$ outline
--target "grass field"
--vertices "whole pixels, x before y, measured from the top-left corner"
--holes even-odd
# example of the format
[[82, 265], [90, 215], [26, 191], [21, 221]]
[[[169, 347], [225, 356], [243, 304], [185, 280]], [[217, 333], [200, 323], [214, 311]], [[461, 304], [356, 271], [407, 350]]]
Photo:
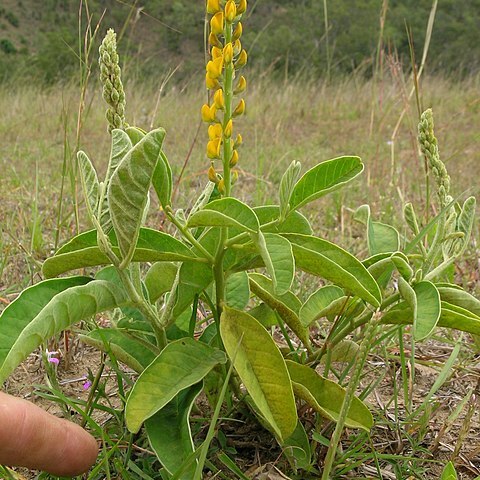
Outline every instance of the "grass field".
[[[303, 172], [320, 161], [346, 154], [359, 155], [366, 165], [365, 173], [354, 184], [312, 204], [307, 213], [317, 235], [335, 241], [362, 258], [367, 257], [364, 228], [353, 220], [353, 212], [364, 203], [370, 204], [375, 219], [401, 227], [402, 207], [407, 200], [413, 202], [421, 216], [426, 208], [426, 187], [424, 163], [416, 142], [416, 127], [419, 115], [414, 95], [410, 98], [411, 81], [397, 73], [373, 82], [353, 77], [325, 82], [305, 79], [291, 79], [284, 83], [275, 83], [265, 78], [253, 78], [246, 95], [247, 115], [235, 124], [244, 139], [239, 162], [240, 176], [235, 188], [240, 199], [276, 204], [278, 187], [282, 173], [292, 160], [301, 161]], [[99, 170], [104, 171], [110, 140], [104, 119], [104, 107], [99, 87], [92, 86], [87, 91], [79, 123], [79, 87], [72, 84], [45, 90], [32, 86], [0, 87], [0, 200], [3, 207], [0, 213], [0, 299], [10, 300], [22, 288], [41, 279], [41, 262], [78, 229], [85, 230], [88, 226], [75, 170], [74, 153], [78, 147], [86, 151]], [[376, 397], [380, 418], [376, 432], [368, 441], [380, 450], [387, 444], [398, 442], [398, 468], [382, 470], [383, 478], [439, 478], [440, 469], [427, 454], [447, 418], [478, 380], [478, 364], [473, 347], [463, 349], [454, 368], [444, 373], [443, 387], [436, 398], [436, 407], [423, 406], [413, 428], [396, 438], [399, 405], [390, 405], [386, 392], [397, 392], [394, 364], [399, 362], [399, 351], [391, 346], [379, 347], [362, 382], [365, 388], [374, 380], [377, 359], [386, 371], [381, 393]], [[157, 86], [126, 82], [127, 119], [130, 124], [142, 127], [162, 126], [168, 131], [164, 147], [177, 180], [186, 162], [174, 207], [187, 208], [206, 182], [209, 163], [205, 156], [206, 126], [200, 122], [200, 107], [205, 101], [205, 93], [190, 85], [182, 90], [167, 84], [160, 93]], [[433, 107], [441, 156], [452, 179], [452, 194], [461, 198], [478, 194], [480, 183], [480, 76], [457, 83], [446, 79], [424, 77], [421, 84], [421, 109]], [[476, 478], [479, 474], [478, 413], [471, 419], [463, 409], [452, 421], [451, 432], [441, 437], [440, 460], [452, 457], [460, 464], [460, 478]], [[455, 346], [463, 338], [451, 334], [438, 336], [417, 350], [419, 374], [414, 396], [416, 405], [421, 405]], [[480, 234], [478, 215], [471, 243], [455, 274], [457, 281], [473, 294], [480, 295], [480, 250], [475, 240]], [[361, 462], [365, 460], [364, 446], [351, 441], [348, 453]], [[158, 209], [153, 204], [149, 223], [158, 226]], [[460, 433], [468, 427], [466, 437]], [[381, 454], [374, 462], [382, 462]]]

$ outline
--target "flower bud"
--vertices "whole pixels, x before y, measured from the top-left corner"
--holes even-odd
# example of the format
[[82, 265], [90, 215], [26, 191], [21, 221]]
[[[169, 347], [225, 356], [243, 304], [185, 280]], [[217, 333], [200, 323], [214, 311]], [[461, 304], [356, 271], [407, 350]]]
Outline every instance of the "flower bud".
[[213, 165], [211, 165], [208, 170], [208, 176], [209, 180], [213, 183], [218, 184], [219, 180], [216, 173], [215, 169]]
[[212, 15], [215, 14], [221, 10], [220, 3], [220, 1], [218, 0], [207, 0], [207, 12]]
[[225, 6], [225, 18], [227, 22], [232, 23], [235, 18], [237, 15], [237, 10], [236, 5], [234, 0], [228, 0]]
[[234, 94], [238, 94], [246, 90], [247, 84], [246, 78], [243, 76], [241, 76], [238, 81], [236, 88], [234, 90]]
[[216, 35], [223, 33], [224, 27], [224, 15], [222, 11], [218, 11], [211, 19], [210, 22], [211, 34], [212, 32], [215, 36]]
[[230, 42], [224, 47], [223, 52], [223, 57], [225, 64], [229, 64], [232, 62], [233, 58], [233, 46], [231, 42]]
[[239, 155], [237, 150], [234, 150], [231, 157], [229, 164], [230, 167], [234, 167], [238, 162]]
[[222, 52], [223, 53], [221, 48], [214, 46], [213, 46], [211, 50], [211, 53], [212, 59], [215, 59], [222, 56]]
[[214, 140], [210, 140], [207, 144], [207, 149], [206, 153], [208, 158], [213, 159], [219, 158], [220, 156], [221, 139], [219, 138]]
[[241, 22], [238, 22], [238, 23], [235, 28], [232, 35], [232, 41], [234, 42], [240, 38], [243, 32], [243, 28]]
[[202, 119], [204, 122], [211, 123], [215, 121], [216, 112], [216, 108], [215, 105], [209, 106], [208, 104], [204, 104], [201, 109], [201, 113]]
[[224, 132], [224, 137], [226, 138], [230, 138], [232, 134], [233, 130], [233, 123], [232, 119], [230, 119], [225, 127]]
[[210, 33], [209, 36], [209, 40], [208, 38], [209, 45], [214, 46], [220, 48], [222, 47], [222, 44], [218, 38], [214, 33]]
[[217, 185], [218, 191], [219, 189], [220, 194], [224, 195], [226, 191], [225, 188], [225, 183], [223, 178], [222, 178]]
[[207, 72], [206, 77], [206, 85], [207, 89], [211, 90], [215, 90], [220, 87], [220, 85], [217, 79], [211, 78]]
[[223, 68], [223, 57], [219, 57], [215, 59], [208, 62], [206, 68], [208, 74], [212, 79], [216, 79], [221, 76]]
[[234, 148], [236, 149], [241, 146], [243, 142], [243, 138], [241, 134], [237, 134], [237, 136], [234, 142]]
[[245, 13], [245, 12], [247, 8], [247, 1], [245, 0], [240, 0], [237, 9], [237, 15], [241, 15], [241, 14]]
[[235, 64], [235, 68], [240, 68], [244, 66], [247, 62], [247, 53], [243, 48]]
[[222, 89], [219, 89], [215, 92], [214, 97], [214, 103], [215, 107], [219, 110], [223, 110], [225, 107], [225, 102], [224, 98], [223, 91]]
[[244, 99], [241, 99], [237, 106], [233, 112], [232, 117], [235, 117], [243, 115], [245, 111], [245, 107], [246, 107]]
[[237, 170], [233, 170], [231, 173], [231, 185], [233, 185], [237, 182], [238, 178], [238, 172]]
[[208, 128], [208, 135], [210, 140], [215, 140], [213, 139], [221, 138], [222, 134], [222, 128], [221, 124], [216, 123], [218, 124], [210, 125]]

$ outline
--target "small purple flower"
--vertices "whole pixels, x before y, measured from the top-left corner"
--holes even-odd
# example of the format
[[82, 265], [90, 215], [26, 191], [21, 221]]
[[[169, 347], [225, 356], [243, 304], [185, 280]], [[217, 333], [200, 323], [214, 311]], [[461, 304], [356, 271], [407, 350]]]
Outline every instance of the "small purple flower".
[[89, 380], [87, 380], [83, 383], [82, 388], [83, 386], [83, 390], [87, 390], [92, 386], [92, 382]]
[[59, 365], [60, 361], [59, 358], [58, 358], [53, 355], [58, 355], [59, 352], [57, 351], [52, 351], [50, 352], [47, 348], [46, 351], [47, 361], [54, 364], [55, 365]]

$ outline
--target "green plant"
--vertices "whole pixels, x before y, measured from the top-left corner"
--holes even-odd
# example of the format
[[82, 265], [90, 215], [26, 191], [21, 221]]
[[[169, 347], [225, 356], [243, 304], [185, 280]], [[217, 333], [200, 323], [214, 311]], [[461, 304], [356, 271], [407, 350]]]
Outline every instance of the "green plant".
[[[295, 397], [310, 406], [318, 417], [336, 422], [322, 478], [330, 478], [338, 442], [344, 426], [370, 431], [374, 420], [367, 406], [354, 395], [364, 362], [378, 329], [385, 325], [411, 325], [415, 342], [427, 338], [438, 324], [480, 335], [480, 302], [459, 287], [443, 281], [453, 263], [464, 253], [471, 232], [476, 202], [472, 196], [461, 205], [450, 197], [449, 178], [438, 152], [431, 111], [424, 112], [420, 124], [420, 143], [437, 184], [439, 213], [422, 227], [411, 204], [405, 205], [405, 220], [414, 238], [403, 238], [394, 227], [372, 220], [367, 204], [358, 209], [357, 218], [366, 226], [369, 257], [361, 261], [337, 245], [312, 234], [311, 225], [298, 209], [353, 181], [364, 170], [360, 157], [344, 156], [320, 163], [300, 177], [300, 163], [292, 162], [281, 179], [278, 205], [251, 207], [232, 196], [242, 137], [234, 134], [234, 119], [245, 113], [245, 101], [237, 97], [246, 89], [246, 79], [236, 74], [248, 59], [241, 45], [242, 26], [240, 21], [247, 2], [209, 0], [211, 60], [207, 63], [206, 84], [214, 99], [202, 107], [202, 117], [208, 124], [207, 156], [211, 161], [208, 184], [188, 214], [172, 205], [172, 177], [169, 163], [162, 149], [165, 132], [160, 128], [147, 132], [124, 123], [125, 104], [114, 34], [111, 30], [101, 48], [100, 60], [112, 147], [105, 178], [101, 182], [87, 154], [79, 151], [78, 162], [87, 211], [94, 228], [73, 238], [42, 264], [46, 280], [23, 291], [0, 315], [0, 379], [4, 380], [30, 352], [67, 327], [102, 312], [116, 310], [109, 327], [84, 332], [83, 341], [110, 353], [140, 374], [129, 393], [124, 418], [130, 432], [137, 433], [143, 424], [151, 446], [163, 466], [166, 478], [200, 478], [224, 398], [227, 406], [242, 401], [276, 438], [294, 468], [308, 470], [313, 462], [307, 431], [298, 416]], [[204, 389], [215, 411], [205, 443], [194, 446], [188, 418], [198, 395]], [[150, 204], [149, 192], [152, 185], [167, 219], [180, 237], [144, 226]], [[291, 289], [298, 270], [327, 283], [302, 300]], [[332, 361], [353, 360], [352, 377], [346, 389], [327, 378]], [[100, 266], [94, 276], [55, 277], [69, 271]], [[360, 346], [347, 338], [354, 330], [367, 325]], [[287, 346], [279, 346], [268, 329], [273, 326], [283, 334]], [[325, 363], [325, 376], [318, 375], [315, 366]], [[320, 327], [317, 322], [325, 317], [332, 322]], [[207, 314], [206, 319], [197, 315], [200, 305]]]

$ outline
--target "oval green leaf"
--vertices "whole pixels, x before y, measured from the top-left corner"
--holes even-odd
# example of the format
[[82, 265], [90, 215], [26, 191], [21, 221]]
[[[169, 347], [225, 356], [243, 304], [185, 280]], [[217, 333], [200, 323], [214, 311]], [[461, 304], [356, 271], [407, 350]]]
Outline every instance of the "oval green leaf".
[[221, 315], [220, 332], [227, 353], [253, 401], [280, 441], [287, 439], [295, 430], [297, 422], [296, 406], [291, 383], [284, 360], [276, 344], [262, 325], [251, 316], [243, 312], [226, 307]]
[[305, 173], [296, 184], [291, 195], [290, 202], [291, 210], [296, 209], [330, 192], [339, 188], [348, 183], [358, 176], [363, 170], [364, 166], [359, 157], [355, 156], [343, 156], [322, 162]]
[[342, 289], [334, 285], [328, 285], [320, 288], [310, 295], [310, 296], [302, 306], [299, 313], [300, 320], [303, 326], [307, 328], [315, 321], [325, 316], [327, 311], [329, 313], [332, 303], [341, 298], [345, 298], [345, 306], [347, 300]]
[[[345, 397], [345, 389], [336, 383], [321, 376], [313, 369], [289, 360], [286, 363], [294, 388], [295, 394], [304, 400], [319, 413], [329, 419], [334, 421], [338, 420], [340, 411]], [[359, 428], [369, 432], [374, 423], [372, 414], [362, 401], [356, 397], [354, 397], [345, 421], [345, 425], [352, 428]]]
[[225, 353], [189, 338], [184, 338], [168, 344], [152, 363], [141, 374], [131, 391], [127, 402], [125, 415], [127, 428], [133, 433], [138, 432], [143, 422], [165, 407], [179, 392], [201, 381], [214, 366], [226, 362]]
[[144, 281], [148, 294], [150, 302], [154, 303], [165, 293], [171, 290], [177, 274], [178, 268], [174, 263], [168, 262], [158, 262], [153, 264], [147, 272]]
[[435, 328], [440, 317], [441, 311], [440, 296], [437, 289], [433, 283], [426, 281], [422, 281], [412, 286], [416, 296], [416, 317], [414, 317], [414, 337], [417, 342], [428, 337]]

